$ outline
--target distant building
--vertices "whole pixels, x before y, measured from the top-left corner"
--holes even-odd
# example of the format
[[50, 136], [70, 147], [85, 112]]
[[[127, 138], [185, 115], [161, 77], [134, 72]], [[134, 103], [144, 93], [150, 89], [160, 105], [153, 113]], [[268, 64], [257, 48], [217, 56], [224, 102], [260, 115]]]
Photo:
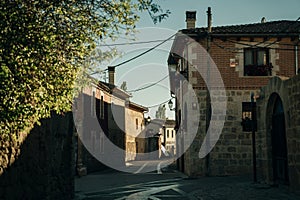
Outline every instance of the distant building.
[[160, 139], [162, 144], [165, 148], [170, 156], [172, 156], [176, 155], [176, 141], [175, 120], [166, 119], [164, 123], [162, 128], [160, 130]]
[[125, 113], [126, 111], [125, 115], [126, 125], [125, 123], [126, 129], [126, 154], [125, 161], [129, 161], [137, 159], [136, 158], [136, 153], [141, 152], [145, 149], [141, 149], [142, 146], [137, 143], [136, 138], [145, 128], [144, 116], [144, 112], [148, 112], [148, 108], [129, 101], [126, 106]]
[[[77, 114], [75, 120], [77, 131], [76, 156], [76, 167], [79, 175], [84, 175], [87, 173], [101, 170], [107, 168], [107, 166], [99, 161], [102, 157], [104, 162], [112, 163], [120, 167], [125, 166], [125, 161], [134, 160], [136, 156], [136, 145], [135, 138], [144, 128], [144, 112], [148, 110], [147, 108], [129, 101], [130, 96], [127, 92], [120, 89], [114, 85], [114, 68], [110, 67], [109, 70], [109, 83], [94, 80], [91, 84], [85, 87], [79, 97], [75, 100], [74, 107]], [[121, 150], [112, 151], [112, 145]]]
[[163, 126], [164, 122], [164, 120], [160, 119], [155, 119], [147, 121], [147, 119], [145, 119], [145, 129], [136, 137], [137, 151], [137, 156], [136, 160], [141, 160], [158, 159], [160, 158], [162, 154], [161, 149], [160, 130]]

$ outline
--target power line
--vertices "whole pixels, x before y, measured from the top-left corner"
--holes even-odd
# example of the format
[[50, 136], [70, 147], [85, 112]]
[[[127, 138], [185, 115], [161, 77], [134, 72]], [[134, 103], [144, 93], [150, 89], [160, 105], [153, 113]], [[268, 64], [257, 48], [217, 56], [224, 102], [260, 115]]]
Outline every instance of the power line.
[[[284, 48], [270, 47], [268, 47], [272, 45], [262, 46], [253, 45], [249, 44], [240, 42], [228, 40], [230, 42], [236, 44], [238, 44], [250, 47], [263, 48], [273, 49], [278, 50], [284, 50], [291, 51], [295, 51], [295, 49], [291, 48]], [[293, 45], [296, 46], [300, 46], [298, 45]], [[239, 48], [242, 49], [244, 48]]]
[[[149, 43], [153, 43], [165, 41], [166, 40], [152, 40], [148, 41], [134, 42], [121, 43], [109, 44], [100, 45], [102, 46], [106, 46], [108, 47], [113, 46], [117, 46], [130, 45], [145, 44]], [[175, 39], [171, 39], [169, 40], [173, 40]]]
[[173, 98], [171, 98], [161, 103], [155, 105], [149, 106], [147, 106], [147, 108], [151, 108], [159, 106], [168, 102]]
[[135, 92], [150, 88], [151, 87], [156, 85], [167, 78], [168, 77], [170, 76], [168, 75], [166, 75], [166, 76], [156, 82], [144, 87], [143, 87], [133, 90], [126, 91], [129, 92]]
[[[166, 42], [170, 40], [174, 40], [172, 38], [178, 33], [176, 33], [172, 35], [168, 38], [164, 40], [157, 40], [141, 42], [142, 43], [146, 43], [157, 42], [161, 41], [160, 43], [149, 49], [136, 56], [133, 57], [118, 64], [111, 67], [115, 67], [115, 68], [125, 64], [142, 56], [155, 49]], [[103, 72], [108, 71], [108, 68], [107, 68], [103, 70]], [[95, 72], [90, 75], [93, 75], [97, 73], [98, 72]], [[123, 43], [120, 43], [120, 45], [123, 45]], [[135, 44], [139, 43], [140, 42], [136, 42]]]
[[164, 40], [160, 43], [149, 49], [145, 51], [140, 54], [138, 54], [138, 55], [131, 58], [118, 64], [113, 66], [114, 67], [118, 67], [129, 62], [138, 58], [155, 49], [161, 45], [168, 41], [173, 37], [177, 34], [176, 33], [174, 34], [168, 38]]
[[221, 45], [216, 43], [217, 42], [212, 41], [213, 44], [222, 49], [229, 52], [234, 53], [244, 53], [240, 51], [243, 49], [239, 48], [231, 48], [225, 47]]
[[[284, 48], [280, 48], [268, 47], [270, 46], [278, 42], [279, 41], [273, 41], [275, 42], [268, 43], [265, 41], [258, 42], [255, 44], [248, 44], [235, 41], [229, 40], [228, 39], [226, 40], [232, 43], [237, 44], [238, 44], [250, 47], [265, 48], [273, 49], [278, 50], [294, 50], [292, 49]], [[279, 32], [283, 32], [288, 29], [295, 24], [288, 24], [282, 28]], [[223, 46], [219, 45], [215, 43], [213, 44], [215, 44], [222, 49], [235, 53], [241, 53], [239, 52], [235, 52], [230, 50], [230, 49]], [[293, 46], [300, 46], [297, 44], [298, 45], [287, 44], [282, 44], [280, 45]], [[295, 20], [295, 22], [296, 22], [300, 20], [300, 17]], [[264, 44], [266, 46], [259, 46], [260, 44]], [[242, 48], [236, 48], [234, 49], [238, 49], [242, 50]], [[246, 41], [245, 41], [243, 42], [248, 42]]]

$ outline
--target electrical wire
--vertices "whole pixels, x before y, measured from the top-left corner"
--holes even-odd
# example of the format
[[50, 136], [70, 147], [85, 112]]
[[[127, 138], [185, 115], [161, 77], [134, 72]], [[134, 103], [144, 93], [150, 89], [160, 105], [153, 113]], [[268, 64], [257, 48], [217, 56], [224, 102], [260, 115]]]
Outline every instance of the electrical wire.
[[[109, 44], [100, 45], [104, 47], [104, 46], [108, 47], [115, 46], [132, 45], [144, 44], [153, 43], [165, 41], [166, 40], [152, 40], [148, 41], [134, 42], [121, 43]], [[173, 40], [175, 39], [171, 39], [169, 40]]]
[[243, 49], [239, 48], [231, 48], [225, 47], [221, 45], [220, 45], [217, 43], [213, 41], [212, 42], [212, 43], [221, 49], [222, 49], [229, 52], [234, 53], [243, 53], [243, 51], [240, 51]]
[[114, 68], [115, 66], [115, 68], [125, 64], [142, 56], [146, 54], [155, 49], [166, 42], [172, 39], [176, 34], [176, 33], [174, 34], [168, 38], [164, 40], [160, 43], [149, 49], [145, 51], [140, 54], [138, 54], [138, 55], [131, 58], [118, 64], [113, 66]]
[[[235, 41], [227, 40], [228, 41], [231, 43], [243, 45], [249, 47], [264, 48], [279, 50], [295, 51], [295, 49], [293, 48], [281, 48], [273, 47], [261, 46], [253, 45], [245, 43]], [[296, 46], [300, 46], [298, 45], [293, 45]], [[269, 44], [268, 46], [270, 46]]]
[[173, 98], [171, 98], [161, 103], [154, 105], [150, 106], [146, 106], [147, 108], [151, 108], [159, 106], [168, 102]]
[[[227, 41], [232, 42], [230, 43], [238, 44], [250, 47], [262, 48], [266, 48], [278, 50], [285, 50], [294, 51], [294, 49], [283, 48], [279, 48], [269, 47], [270, 46], [278, 42], [279, 41], [276, 41], [269, 43], [266, 44], [266, 41], [258, 42], [255, 44], [248, 44], [231, 40], [227, 39]], [[219, 45], [215, 43], [213, 43], [217, 46], [222, 49], [235, 53], [241, 53], [239, 52], [235, 52], [230, 50], [230, 49], [223, 46]], [[277, 32], [283, 32], [288, 29], [295, 24], [289, 24], [282, 28], [282, 30]], [[289, 44], [282, 44], [280, 45], [293, 46], [299, 46], [299, 44], [295, 45]], [[295, 22], [296, 22], [300, 20], [300, 17], [295, 20]], [[265, 44], [265, 46], [258, 46], [261, 44]], [[242, 50], [242, 48], [236, 48], [234, 49], [238, 49]], [[248, 41], [243, 41], [246, 42]]]
[[[157, 40], [141, 42], [131, 43], [134, 44], [139, 44], [146, 43], [157, 42], [161, 41], [160, 43], [145, 51], [131, 58], [120, 63], [116, 65], [111, 66], [116, 68], [127, 63], [136, 59], [150, 52], [163, 44], [168, 41], [173, 40], [175, 39], [171, 39], [178, 33], [176, 33], [172, 35], [171, 36], [164, 40]], [[103, 72], [108, 71], [108, 68], [107, 68], [102, 71]], [[89, 75], [93, 75], [97, 73], [98, 72], [95, 72], [91, 74]], [[118, 45], [126, 45], [122, 43], [121, 43]], [[101, 45], [104, 46], [106, 45]]]
[[151, 84], [147, 86], [146, 86], [133, 90], [126, 91], [129, 92], [135, 92], [140, 91], [146, 89], [147, 89], [156, 85], [167, 78], [168, 77], [170, 76], [168, 75], [166, 75], [166, 76], [156, 82]]

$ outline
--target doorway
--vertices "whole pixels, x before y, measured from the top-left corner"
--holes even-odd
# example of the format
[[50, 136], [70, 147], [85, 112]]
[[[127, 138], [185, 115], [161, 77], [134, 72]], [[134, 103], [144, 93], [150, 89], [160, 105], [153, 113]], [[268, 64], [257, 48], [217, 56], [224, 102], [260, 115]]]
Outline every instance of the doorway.
[[288, 176], [288, 165], [287, 148], [286, 133], [285, 122], [285, 118], [283, 104], [281, 98], [277, 95], [276, 95], [273, 109], [272, 120], [271, 138], [272, 142], [272, 158], [273, 172], [274, 182], [277, 183], [283, 184], [287, 184], [289, 183]]

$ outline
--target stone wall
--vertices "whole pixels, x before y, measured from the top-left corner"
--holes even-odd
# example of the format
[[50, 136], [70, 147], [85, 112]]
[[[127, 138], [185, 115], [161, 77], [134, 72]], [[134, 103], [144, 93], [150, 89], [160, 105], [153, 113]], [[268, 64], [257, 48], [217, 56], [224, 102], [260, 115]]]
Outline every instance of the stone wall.
[[279, 77], [275, 77], [271, 79], [268, 85], [262, 88], [262, 96], [257, 102], [258, 121], [257, 150], [259, 172], [260, 178], [261, 178], [268, 183], [273, 184], [277, 184], [277, 183], [274, 177], [273, 166], [272, 147], [272, 115], [274, 108], [273, 102], [275, 97], [281, 99], [283, 106], [285, 119], [285, 129], [287, 152], [288, 176], [290, 189], [294, 191], [299, 191], [300, 187], [300, 115], [300, 76], [298, 75], [290, 79]]
[[[192, 144], [186, 152], [185, 155], [185, 171], [188, 175], [193, 176], [212, 175], [210, 176], [223, 175], [228, 175], [247, 174], [252, 173], [252, 143], [251, 132], [243, 132], [241, 123], [242, 121], [242, 102], [250, 102], [251, 100], [250, 96], [251, 92], [258, 92], [254, 90], [226, 90], [227, 102], [226, 116], [223, 129], [218, 141], [209, 154], [209, 155], [204, 158], [199, 158], [199, 151], [206, 134], [206, 114], [207, 110], [206, 101], [206, 90], [199, 90], [197, 93], [199, 104], [200, 119], [199, 124], [198, 132]], [[224, 94], [217, 94], [221, 97], [225, 97], [225, 91]], [[222, 111], [213, 111], [213, 112], [222, 114]], [[211, 92], [215, 93], [221, 92], [217, 90]], [[214, 117], [218, 117], [217, 113]], [[184, 137], [188, 137], [187, 133]], [[190, 132], [188, 129], [186, 133]], [[188, 127], [193, 127], [189, 125]]]
[[20, 199], [72, 199], [74, 196], [74, 170], [73, 133], [73, 123], [72, 114], [68, 113], [63, 116], [52, 115], [51, 119], [45, 119], [41, 120], [41, 126], [36, 125], [27, 136], [22, 144], [11, 142], [4, 148], [3, 140], [1, 140], [1, 169], [4, 165], [3, 158], [11, 158], [9, 165], [5, 168], [0, 177], [0, 199], [5, 199], [9, 200]]

